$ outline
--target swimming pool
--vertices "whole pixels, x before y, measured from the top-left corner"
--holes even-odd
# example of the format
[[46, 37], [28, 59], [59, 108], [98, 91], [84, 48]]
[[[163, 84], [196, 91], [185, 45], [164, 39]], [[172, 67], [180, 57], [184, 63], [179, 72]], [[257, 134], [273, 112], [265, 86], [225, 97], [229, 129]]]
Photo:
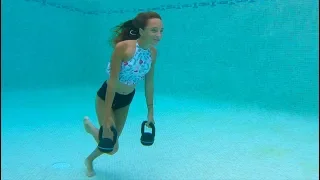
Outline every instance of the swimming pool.
[[90, 179], [285, 179], [319, 179], [318, 95], [318, 2], [279, 2], [274, 0], [254, 1], [237, 0], [197, 2], [190, 1], [163, 3], [138, 1], [130, 2], [122, 9], [123, 3], [117, 2], [111, 6], [110, 2], [90, 1], [85, 2], [49, 0], [45, 1], [23, 0], [14, 3], [3, 0], [2, 81], [1, 113], [2, 123], [2, 142], [1, 179], [86, 179], [83, 161], [96, 145], [92, 138], [83, 130], [83, 117], [87, 115], [98, 125], [94, 107], [95, 94], [105, 76], [104, 71], [111, 52], [106, 41], [110, 34], [109, 29], [121, 21], [134, 17], [137, 12], [152, 9], [158, 11], [164, 20], [164, 36], [158, 47], [159, 53], [156, 76], [155, 112], [156, 116], [156, 140], [153, 146], [145, 147], [140, 144], [140, 123], [147, 118], [142, 84], [138, 89], [129, 113], [129, 117], [121, 138], [119, 153], [113, 156], [102, 156], [94, 162], [96, 176]]

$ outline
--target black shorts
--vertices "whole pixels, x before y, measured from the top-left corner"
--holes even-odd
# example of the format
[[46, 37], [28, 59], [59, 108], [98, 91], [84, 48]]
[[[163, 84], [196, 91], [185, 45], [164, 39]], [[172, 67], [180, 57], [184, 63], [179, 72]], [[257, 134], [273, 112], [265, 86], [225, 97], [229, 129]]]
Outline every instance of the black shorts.
[[[112, 109], [115, 110], [126, 106], [131, 104], [132, 101], [135, 94], [135, 89], [134, 91], [126, 95], [118, 94], [120, 93], [115, 93], [114, 99], [112, 105]], [[104, 102], [105, 100], [105, 99], [107, 88], [107, 82], [105, 81], [97, 92], [97, 94]]]

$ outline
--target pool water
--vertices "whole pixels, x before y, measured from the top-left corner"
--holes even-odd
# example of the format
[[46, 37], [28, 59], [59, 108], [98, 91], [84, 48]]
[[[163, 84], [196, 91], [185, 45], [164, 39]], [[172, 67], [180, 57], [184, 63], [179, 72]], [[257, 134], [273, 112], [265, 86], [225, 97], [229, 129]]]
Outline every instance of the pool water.
[[[140, 145], [140, 125], [146, 117], [145, 101], [143, 92], [137, 92], [129, 113], [129, 117], [119, 142], [119, 151], [113, 156], [103, 155], [93, 163], [97, 175], [91, 179], [245, 179], [249, 180], [260, 179], [315, 179], [319, 178], [318, 147], [318, 122], [316, 117], [301, 117], [279, 112], [270, 112], [255, 108], [242, 107], [229, 104], [209, 103], [193, 100], [179, 99], [167, 96], [156, 95], [156, 132], [155, 143], [149, 147]], [[98, 125], [95, 114], [94, 103], [96, 88], [92, 87], [82, 88], [77, 87], [58, 89], [45, 89], [37, 91], [18, 91], [2, 92], [2, 118], [7, 120], [2, 122], [2, 179], [86, 179], [85, 172], [84, 160], [96, 146], [94, 139], [84, 131], [83, 118], [87, 114], [96, 126]]]

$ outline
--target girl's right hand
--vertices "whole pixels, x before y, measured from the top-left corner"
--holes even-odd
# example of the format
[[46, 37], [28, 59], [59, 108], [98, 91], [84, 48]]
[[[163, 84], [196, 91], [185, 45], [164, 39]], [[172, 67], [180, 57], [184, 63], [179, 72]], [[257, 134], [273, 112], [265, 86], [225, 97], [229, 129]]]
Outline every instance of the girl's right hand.
[[107, 116], [104, 127], [106, 127], [110, 129], [112, 125], [113, 126], [115, 127], [115, 125], [114, 120], [112, 116]]
[[107, 117], [106, 122], [103, 126], [103, 132], [102, 137], [105, 138], [111, 138], [112, 140], [113, 136], [113, 132], [111, 130], [112, 125], [115, 129], [115, 124], [113, 119], [110, 115], [110, 117]]

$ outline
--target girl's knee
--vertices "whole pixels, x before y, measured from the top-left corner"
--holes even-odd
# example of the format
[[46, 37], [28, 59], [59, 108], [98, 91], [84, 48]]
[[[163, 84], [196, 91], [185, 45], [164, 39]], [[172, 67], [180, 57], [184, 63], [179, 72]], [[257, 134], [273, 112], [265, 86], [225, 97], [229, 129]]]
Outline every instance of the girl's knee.
[[119, 147], [119, 146], [118, 142], [117, 142], [114, 147], [112, 152], [106, 154], [113, 155], [118, 151]]

